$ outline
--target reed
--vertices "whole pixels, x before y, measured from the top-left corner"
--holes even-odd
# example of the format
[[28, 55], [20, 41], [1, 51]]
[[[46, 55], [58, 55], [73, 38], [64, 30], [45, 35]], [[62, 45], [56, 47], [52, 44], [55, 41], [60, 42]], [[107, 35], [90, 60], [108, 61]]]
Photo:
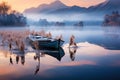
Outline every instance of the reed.
[[76, 47], [77, 47], [77, 45], [75, 41], [75, 36], [73, 34], [70, 38], [69, 45], [69, 47], [72, 45]]
[[[14, 47], [20, 50], [20, 51], [24, 51], [26, 46], [27, 46], [26, 41], [25, 43], [26, 38], [31, 34], [32, 35], [44, 36], [42, 37], [52, 38], [52, 36], [51, 32], [46, 33], [44, 30], [36, 31], [32, 30], [31, 32], [28, 28], [28, 30], [21, 31], [17, 31], [11, 30], [10, 31], [8, 30], [0, 31], [0, 39], [2, 39], [1, 42], [4, 46], [8, 46], [9, 50], [10, 50]], [[36, 41], [35, 43], [33, 43], [36, 47], [34, 48], [38, 49], [38, 45]], [[57, 39], [61, 39], [62, 41], [62, 35], [61, 35], [56, 38]]]

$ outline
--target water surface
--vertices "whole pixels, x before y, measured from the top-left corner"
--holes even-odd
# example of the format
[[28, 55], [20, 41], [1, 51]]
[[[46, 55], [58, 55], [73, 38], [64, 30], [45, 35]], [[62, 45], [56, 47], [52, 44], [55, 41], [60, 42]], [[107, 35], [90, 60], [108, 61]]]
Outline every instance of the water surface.
[[[64, 51], [64, 55], [60, 57], [61, 61], [56, 57], [51, 56], [49, 55], [42, 52], [39, 54], [34, 50], [33, 51], [30, 47], [24, 52], [26, 53], [20, 53], [17, 51], [9, 51], [9, 49], [5, 47], [1, 46], [0, 47], [0, 80], [41, 80], [39, 79], [48, 80], [81, 80], [79, 79], [86, 80], [120, 80], [120, 31], [120, 27], [105, 27], [97, 26], [91, 27], [93, 26], [81, 27], [76, 27], [76, 28], [71, 26], [65, 27], [41, 27], [31, 26], [27, 28], [1, 28], [0, 30], [19, 30], [23, 30], [27, 29], [39, 31], [40, 30], [44, 30], [47, 32], [51, 32], [54, 38], [55, 37], [59, 35], [62, 35], [65, 42], [62, 48]], [[75, 35], [75, 41], [77, 42], [78, 48], [68, 48], [69, 39], [71, 35]], [[40, 55], [40, 59], [34, 59], [35, 56], [39, 56]], [[56, 55], [59, 54], [60, 53], [56, 53]], [[18, 59], [19, 56], [19, 61]]]

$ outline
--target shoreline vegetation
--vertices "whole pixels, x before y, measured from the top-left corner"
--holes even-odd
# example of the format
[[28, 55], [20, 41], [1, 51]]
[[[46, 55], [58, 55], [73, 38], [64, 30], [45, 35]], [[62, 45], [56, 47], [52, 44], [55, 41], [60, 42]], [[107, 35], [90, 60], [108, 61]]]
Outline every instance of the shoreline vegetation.
[[11, 6], [6, 3], [8, 2], [3, 2], [1, 3], [0, 4], [0, 27], [3, 26], [26, 26], [27, 22], [26, 16], [25, 18], [23, 14], [11, 9]]
[[103, 26], [120, 26], [120, 15], [118, 11], [113, 11], [112, 14], [108, 15], [109, 14], [105, 15], [104, 19]]
[[40, 19], [37, 21], [33, 21], [31, 20], [29, 25], [43, 26], [77, 26], [75, 27], [79, 26], [77, 27], [83, 27], [84, 26], [84, 22], [82, 21], [49, 21], [46, 19]]

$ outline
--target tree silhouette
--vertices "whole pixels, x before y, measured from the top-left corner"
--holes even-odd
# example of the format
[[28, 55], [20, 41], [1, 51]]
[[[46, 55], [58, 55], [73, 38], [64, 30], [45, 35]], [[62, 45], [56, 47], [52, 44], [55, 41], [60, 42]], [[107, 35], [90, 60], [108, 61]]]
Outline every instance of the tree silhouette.
[[6, 14], [11, 10], [11, 6], [8, 5], [7, 2], [2, 2], [0, 5], [0, 14]]
[[24, 17], [24, 15], [14, 10], [11, 10], [11, 6], [6, 3], [7, 2], [4, 2], [0, 3], [0, 26], [25, 26], [27, 24], [26, 21], [26, 17]]

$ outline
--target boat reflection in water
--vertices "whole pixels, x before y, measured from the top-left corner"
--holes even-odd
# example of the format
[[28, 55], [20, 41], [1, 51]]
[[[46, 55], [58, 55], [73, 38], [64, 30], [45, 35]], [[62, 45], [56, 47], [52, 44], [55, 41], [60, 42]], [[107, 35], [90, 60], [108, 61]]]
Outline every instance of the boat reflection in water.
[[61, 61], [61, 58], [65, 55], [64, 51], [61, 47], [58, 49], [56, 49], [52, 50], [54, 49], [50, 50], [52, 49], [46, 50], [41, 50], [43, 49], [35, 50], [36, 55], [34, 56], [34, 60], [38, 60], [38, 65], [37, 63], [36, 69], [34, 74], [36, 75], [39, 71], [40, 67], [40, 57], [45, 57], [43, 56], [48, 55], [55, 58], [60, 61]]
[[[61, 61], [62, 57], [65, 55], [64, 51], [61, 47], [58, 49], [56, 49], [52, 50], [54, 49], [50, 50], [52, 49], [47, 50], [43, 49], [45, 50], [39, 49], [35, 49], [31, 52], [35, 52], [35, 56], [34, 54], [33, 58], [35, 61], [39, 61], [38, 62], [36, 66], [36, 68], [34, 74], [35, 75], [39, 72], [40, 68], [40, 57], [45, 57], [45, 55], [48, 55], [55, 58], [59, 61]], [[20, 60], [21, 57], [21, 64], [24, 65], [25, 63], [25, 55], [28, 54], [32, 54], [28, 51], [22, 51], [15, 49], [17, 50], [11, 50], [11, 53], [16, 56], [16, 64], [18, 64]], [[10, 58], [10, 64], [13, 64], [13, 61], [11, 55]]]

